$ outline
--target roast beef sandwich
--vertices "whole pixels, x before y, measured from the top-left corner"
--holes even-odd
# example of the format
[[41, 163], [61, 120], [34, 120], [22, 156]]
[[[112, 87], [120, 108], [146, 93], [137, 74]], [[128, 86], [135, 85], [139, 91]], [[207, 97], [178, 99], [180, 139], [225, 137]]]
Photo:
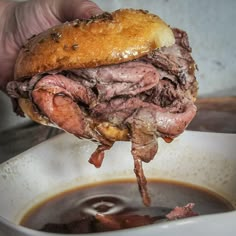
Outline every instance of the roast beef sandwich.
[[197, 93], [197, 84], [195, 76], [196, 65], [192, 57], [187, 35], [183, 30], [171, 28], [157, 16], [142, 10], [122, 9], [111, 13], [106, 13], [84, 20], [77, 20], [59, 25], [31, 38], [20, 51], [15, 67], [15, 79], [8, 84], [8, 93], [17, 103], [17, 113], [26, 115], [35, 121], [45, 125], [53, 125], [81, 138], [89, 139], [98, 143], [98, 147], [92, 155], [89, 161], [97, 167], [101, 165], [105, 150], [110, 149], [115, 141], [132, 141], [131, 150], [134, 160], [134, 169], [143, 199], [147, 206], [150, 202], [146, 187], [146, 180], [142, 168], [142, 162], [148, 162], [153, 159], [158, 149], [157, 137], [161, 137], [168, 143], [184, 131], [196, 114], [196, 108], [194, 104]]

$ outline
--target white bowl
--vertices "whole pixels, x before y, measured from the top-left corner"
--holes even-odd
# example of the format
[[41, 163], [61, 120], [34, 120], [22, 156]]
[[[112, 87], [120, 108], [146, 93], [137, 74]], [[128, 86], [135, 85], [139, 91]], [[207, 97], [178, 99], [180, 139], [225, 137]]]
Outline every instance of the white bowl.
[[[126, 142], [117, 142], [112, 149], [106, 152], [106, 157], [101, 168], [97, 169], [88, 163], [88, 159], [90, 155], [95, 149], [96, 145], [88, 141], [80, 140], [69, 134], [62, 134], [34, 147], [12, 159], [0, 165], [0, 236], [41, 236], [58, 235], [40, 232], [28, 229], [18, 225], [19, 221], [27, 211], [29, 209], [36, 204], [58, 193], [76, 186], [84, 185], [105, 180], [135, 178], [133, 171], [133, 160], [130, 151], [130, 143]], [[231, 203], [236, 209], [236, 134], [223, 134], [196, 132], [187, 131], [169, 145], [159, 139], [159, 152], [152, 162], [144, 165], [146, 177], [173, 180], [189, 183], [209, 189], [219, 194]], [[236, 210], [232, 212], [195, 217], [176, 221], [119, 231], [103, 233], [99, 233], [99, 235], [155, 235], [169, 236], [178, 235], [189, 235], [189, 231], [194, 236], [213, 234], [217, 236], [221, 235], [236, 236], [236, 226], [235, 222], [236, 214]]]

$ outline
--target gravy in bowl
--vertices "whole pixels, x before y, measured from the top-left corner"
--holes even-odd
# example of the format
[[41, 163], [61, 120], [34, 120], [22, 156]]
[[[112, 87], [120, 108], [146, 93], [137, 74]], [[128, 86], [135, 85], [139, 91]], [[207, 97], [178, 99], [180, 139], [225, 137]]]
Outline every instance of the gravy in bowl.
[[[211, 214], [234, 210], [234, 207], [226, 200], [215, 193], [199, 187], [178, 182], [151, 179], [147, 181], [152, 202], [150, 207], [144, 206], [140, 197], [135, 180], [129, 180], [106, 182], [99, 183], [84, 186], [60, 193], [40, 203], [31, 209], [25, 214], [20, 223], [23, 226], [33, 229], [46, 232], [63, 233], [71, 234], [80, 233], [92, 233], [116, 230], [141, 226], [165, 221], [174, 220], [168, 216], [178, 205], [181, 210], [187, 210], [184, 217], [174, 217], [175, 219], [198, 215]], [[193, 209], [188, 208], [190, 202], [195, 204]]]

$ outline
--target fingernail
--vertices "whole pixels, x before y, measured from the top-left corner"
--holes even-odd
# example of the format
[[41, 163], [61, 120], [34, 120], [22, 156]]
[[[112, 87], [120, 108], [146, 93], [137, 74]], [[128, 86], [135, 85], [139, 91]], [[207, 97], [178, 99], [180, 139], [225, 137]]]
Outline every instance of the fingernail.
[[95, 15], [99, 15], [103, 13], [104, 11], [101, 9], [97, 7], [93, 7], [89, 9], [88, 10], [86, 13], [85, 17], [89, 18], [90, 17]]

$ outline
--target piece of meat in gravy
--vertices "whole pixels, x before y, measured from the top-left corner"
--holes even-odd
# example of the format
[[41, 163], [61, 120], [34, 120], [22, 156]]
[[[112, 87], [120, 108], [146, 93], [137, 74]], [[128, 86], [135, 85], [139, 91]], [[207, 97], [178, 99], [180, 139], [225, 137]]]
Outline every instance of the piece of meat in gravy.
[[166, 215], [166, 218], [169, 220], [174, 220], [179, 219], [186, 218], [194, 216], [198, 216], [199, 215], [198, 213], [193, 211], [193, 207], [196, 205], [193, 203], [188, 203], [187, 205], [182, 207], [176, 206], [171, 212]]
[[118, 230], [125, 229], [147, 225], [165, 221], [170, 221], [189, 217], [198, 216], [199, 214], [193, 211], [194, 203], [190, 203], [185, 206], [181, 207], [177, 206], [171, 212], [166, 215], [153, 216], [148, 214], [144, 215], [139, 215], [134, 212], [114, 214], [103, 214], [99, 213], [94, 216], [78, 215], [77, 220], [63, 224], [49, 223], [44, 226], [41, 230], [46, 232], [71, 233], [92, 233]]

